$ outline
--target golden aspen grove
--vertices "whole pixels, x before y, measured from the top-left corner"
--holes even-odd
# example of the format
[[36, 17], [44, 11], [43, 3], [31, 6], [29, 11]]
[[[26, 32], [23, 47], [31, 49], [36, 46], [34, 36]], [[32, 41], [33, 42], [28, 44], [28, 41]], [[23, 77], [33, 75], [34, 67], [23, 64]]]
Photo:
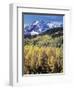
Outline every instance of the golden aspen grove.
[[40, 74], [45, 73], [43, 74], [48, 73], [62, 73], [63, 71], [63, 36], [58, 36], [60, 37], [56, 36], [55, 37], [52, 35], [38, 35], [40, 36], [36, 36], [29, 38], [24, 39], [24, 74]]

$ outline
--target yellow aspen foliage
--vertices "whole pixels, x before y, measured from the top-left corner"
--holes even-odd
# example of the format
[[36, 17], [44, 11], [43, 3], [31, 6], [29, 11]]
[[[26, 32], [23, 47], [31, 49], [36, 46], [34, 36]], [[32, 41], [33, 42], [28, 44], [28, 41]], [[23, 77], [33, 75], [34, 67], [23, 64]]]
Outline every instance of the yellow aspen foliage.
[[53, 73], [57, 72], [57, 73], [62, 71], [62, 67], [63, 67], [61, 63], [61, 59], [63, 62], [62, 58], [63, 59], [62, 49], [60, 48], [52, 47], [54, 48], [50, 47], [40, 47], [31, 45], [28, 45], [24, 46], [24, 67], [28, 69], [26, 70], [24, 70], [26, 74], [29, 73], [37, 73], [44, 72], [48, 73], [46, 72], [50, 73], [54, 72]]

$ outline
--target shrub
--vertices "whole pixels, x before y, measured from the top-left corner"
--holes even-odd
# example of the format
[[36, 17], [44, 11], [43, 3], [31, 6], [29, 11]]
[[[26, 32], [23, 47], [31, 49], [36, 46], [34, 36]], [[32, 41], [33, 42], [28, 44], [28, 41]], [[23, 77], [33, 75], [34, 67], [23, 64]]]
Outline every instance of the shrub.
[[63, 43], [63, 36], [57, 37], [53, 37], [50, 35], [41, 35], [43, 36], [38, 36], [28, 39], [30, 38], [25, 38], [24, 40], [24, 44], [27, 45], [35, 45], [40, 47], [43, 46], [56, 47], [61, 47], [61, 46]]

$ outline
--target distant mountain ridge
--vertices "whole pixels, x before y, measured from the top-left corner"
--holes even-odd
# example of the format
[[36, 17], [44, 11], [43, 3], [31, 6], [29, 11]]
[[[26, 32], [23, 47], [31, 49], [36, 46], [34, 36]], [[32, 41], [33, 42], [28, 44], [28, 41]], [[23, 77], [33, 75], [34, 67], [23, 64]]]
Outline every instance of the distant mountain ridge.
[[31, 25], [25, 27], [24, 30], [24, 36], [29, 36], [30, 35], [31, 36], [36, 35], [43, 34], [47, 32], [52, 33], [50, 32], [54, 32], [54, 29], [57, 28], [63, 28], [63, 24], [60, 22], [49, 22], [47, 23], [42, 20], [40, 21], [36, 20], [38, 21], [34, 21]]

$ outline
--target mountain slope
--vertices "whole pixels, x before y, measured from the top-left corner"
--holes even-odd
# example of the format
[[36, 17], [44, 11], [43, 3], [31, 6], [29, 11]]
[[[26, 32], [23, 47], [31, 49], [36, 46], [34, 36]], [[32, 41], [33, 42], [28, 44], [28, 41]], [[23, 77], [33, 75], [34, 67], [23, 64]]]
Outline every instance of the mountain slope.
[[60, 30], [63, 30], [63, 26], [62, 23], [58, 22], [52, 22], [46, 23], [42, 20], [40, 21], [35, 21], [30, 25], [25, 27], [24, 30], [24, 36], [26, 37], [36, 35], [46, 34], [44, 33], [48, 34], [51, 34], [58, 31], [60, 32]]

